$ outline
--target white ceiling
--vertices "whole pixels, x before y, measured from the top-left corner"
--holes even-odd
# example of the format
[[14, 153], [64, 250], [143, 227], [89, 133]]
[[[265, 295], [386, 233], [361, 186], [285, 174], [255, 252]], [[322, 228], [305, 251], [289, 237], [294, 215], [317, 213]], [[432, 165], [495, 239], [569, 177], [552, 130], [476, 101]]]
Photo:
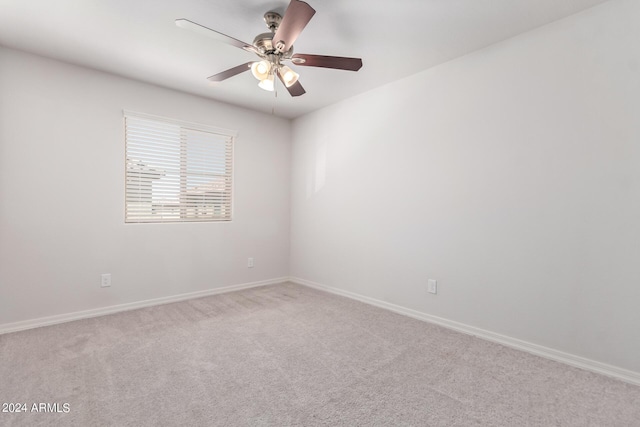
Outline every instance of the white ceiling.
[[301, 74], [300, 81], [308, 93], [293, 99], [282, 89], [276, 94], [261, 90], [250, 73], [244, 73], [213, 86], [205, 77], [256, 58], [252, 54], [174, 25], [175, 18], [185, 18], [249, 43], [259, 33], [268, 31], [262, 19], [265, 12], [273, 10], [283, 13], [289, 1], [252, 0], [0, 0], [0, 44], [6, 46], [215, 99], [288, 118], [292, 118], [463, 55], [601, 3], [608, 0], [393, 0], [307, 0], [317, 13], [295, 43], [295, 52], [325, 55], [362, 57], [364, 66], [359, 72], [306, 67], [294, 67]]

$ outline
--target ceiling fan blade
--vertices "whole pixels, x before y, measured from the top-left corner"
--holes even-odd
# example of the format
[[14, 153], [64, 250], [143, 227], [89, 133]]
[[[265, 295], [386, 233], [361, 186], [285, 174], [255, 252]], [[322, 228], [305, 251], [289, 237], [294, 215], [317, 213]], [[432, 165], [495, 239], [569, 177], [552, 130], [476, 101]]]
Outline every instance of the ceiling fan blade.
[[257, 49], [252, 45], [236, 39], [214, 30], [191, 21], [183, 18], [175, 20], [176, 25], [179, 27], [190, 30], [215, 39], [219, 41], [257, 54]]
[[316, 12], [313, 8], [303, 1], [297, 0], [291, 0], [291, 1], [273, 38], [273, 44], [280, 52], [287, 52], [305, 27]]
[[253, 62], [249, 62], [242, 64], [222, 72], [218, 73], [207, 78], [209, 80], [213, 82], [219, 82], [229, 78], [246, 71], [249, 70]]
[[279, 76], [278, 77], [291, 96], [294, 97], [300, 96], [306, 93], [305, 89], [303, 88], [301, 84], [297, 81], [292, 85], [289, 87], [287, 87], [280, 73], [275, 73]]
[[304, 54], [293, 54], [291, 61], [296, 65], [328, 68], [354, 71], [358, 71], [362, 66], [362, 60], [358, 58], [340, 57]]

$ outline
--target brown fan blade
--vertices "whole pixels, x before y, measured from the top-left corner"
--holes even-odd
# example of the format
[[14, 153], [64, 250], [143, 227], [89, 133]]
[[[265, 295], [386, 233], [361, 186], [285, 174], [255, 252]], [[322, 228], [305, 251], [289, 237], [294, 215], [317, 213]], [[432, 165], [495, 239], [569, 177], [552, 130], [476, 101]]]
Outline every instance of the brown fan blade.
[[291, 96], [294, 97], [300, 96], [306, 93], [305, 89], [302, 86], [298, 81], [289, 87], [287, 87], [280, 73], [275, 73], [279, 76], [278, 77]]
[[298, 0], [291, 0], [291, 1], [273, 38], [273, 45], [281, 52], [287, 52], [293, 44], [299, 35], [306, 26], [315, 13], [315, 10], [305, 2]]
[[304, 54], [293, 54], [291, 61], [296, 65], [328, 68], [354, 71], [358, 71], [362, 66], [362, 60], [358, 58], [340, 57]]
[[175, 20], [176, 25], [182, 28], [187, 29], [212, 38], [224, 43], [252, 52], [257, 53], [256, 48], [252, 45], [236, 39], [214, 30], [191, 21], [183, 18]]
[[219, 82], [229, 78], [246, 71], [249, 70], [253, 62], [249, 62], [242, 64], [222, 72], [218, 73], [207, 78], [209, 80], [213, 82]]

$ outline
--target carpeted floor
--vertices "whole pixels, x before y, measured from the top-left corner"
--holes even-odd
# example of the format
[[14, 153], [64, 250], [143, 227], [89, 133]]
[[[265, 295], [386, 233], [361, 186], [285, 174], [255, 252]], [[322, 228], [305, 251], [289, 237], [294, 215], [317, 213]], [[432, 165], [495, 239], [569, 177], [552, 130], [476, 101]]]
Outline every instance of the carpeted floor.
[[[0, 336], [0, 403], [27, 403], [27, 413], [0, 413], [0, 425], [147, 426], [465, 426], [640, 426], [640, 387], [567, 366], [331, 294], [285, 283], [4, 335]], [[58, 403], [61, 411], [67, 402], [69, 412], [32, 412], [33, 403]]]

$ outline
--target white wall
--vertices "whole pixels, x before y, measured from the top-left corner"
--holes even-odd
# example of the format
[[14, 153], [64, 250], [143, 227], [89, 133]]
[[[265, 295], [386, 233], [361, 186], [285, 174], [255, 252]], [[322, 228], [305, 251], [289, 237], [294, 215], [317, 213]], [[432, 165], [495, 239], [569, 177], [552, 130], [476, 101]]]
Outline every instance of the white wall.
[[[640, 372], [640, 24], [640, 1], [616, 0], [293, 121], [291, 276], [366, 296], [623, 368]], [[439, 280], [438, 296], [425, 293], [427, 277]]]
[[[288, 276], [290, 147], [290, 125], [289, 121], [134, 81], [7, 49], [0, 47], [0, 324], [121, 304], [232, 285], [273, 279]], [[124, 224], [124, 152], [123, 109], [207, 124], [238, 131], [235, 150], [234, 221], [229, 223], [155, 224]], [[101, 273], [112, 273], [112, 288], [99, 287]], [[247, 269], [248, 256], [255, 257], [255, 268]]]

